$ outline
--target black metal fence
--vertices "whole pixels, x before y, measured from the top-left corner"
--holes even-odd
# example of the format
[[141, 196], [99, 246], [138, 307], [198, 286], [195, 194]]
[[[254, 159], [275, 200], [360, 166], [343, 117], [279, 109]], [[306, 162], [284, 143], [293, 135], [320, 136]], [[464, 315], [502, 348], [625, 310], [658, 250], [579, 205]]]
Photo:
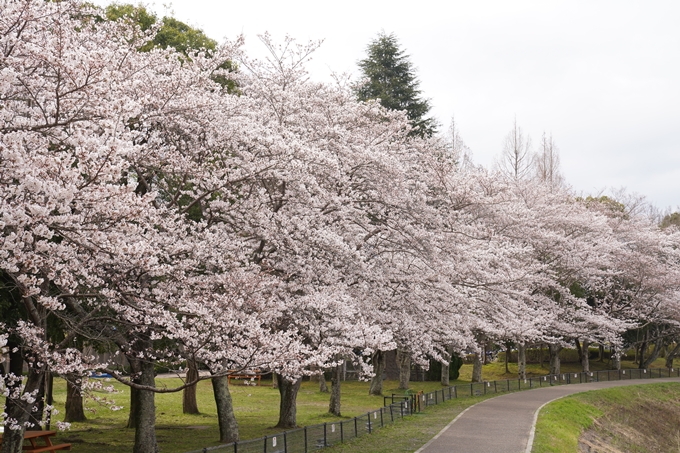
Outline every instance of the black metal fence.
[[404, 395], [393, 395], [384, 397], [384, 407], [348, 420], [314, 425], [283, 432], [272, 436], [203, 448], [187, 453], [206, 453], [212, 451], [224, 453], [306, 453], [314, 451], [365, 435], [405, 417], [424, 410], [429, 406], [438, 404], [452, 399], [465, 398], [548, 386], [633, 379], [673, 377], [680, 377], [680, 369], [667, 369], [636, 369], [565, 373], [520, 379], [513, 379], [456, 385], [429, 392], [421, 392]]

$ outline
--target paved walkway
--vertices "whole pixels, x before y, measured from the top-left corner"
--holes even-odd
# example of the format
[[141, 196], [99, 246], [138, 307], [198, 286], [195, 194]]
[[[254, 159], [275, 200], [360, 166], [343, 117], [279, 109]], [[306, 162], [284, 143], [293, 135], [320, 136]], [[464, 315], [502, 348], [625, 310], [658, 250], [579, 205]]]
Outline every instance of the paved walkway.
[[414, 453], [527, 453], [531, 451], [535, 420], [539, 409], [547, 403], [565, 396], [586, 391], [618, 386], [670, 382], [680, 382], [680, 378], [658, 378], [615, 381], [547, 387], [512, 393], [483, 401], [467, 409], [457, 417], [434, 438]]

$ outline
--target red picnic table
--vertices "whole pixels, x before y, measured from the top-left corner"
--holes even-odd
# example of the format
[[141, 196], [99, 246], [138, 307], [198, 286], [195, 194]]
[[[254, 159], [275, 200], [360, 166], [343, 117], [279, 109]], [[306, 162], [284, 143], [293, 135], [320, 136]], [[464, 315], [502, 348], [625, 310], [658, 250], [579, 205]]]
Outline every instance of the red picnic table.
[[[28, 441], [28, 446], [24, 442], [23, 451], [33, 452], [34, 453], [49, 452], [53, 453], [58, 450], [71, 450], [71, 444], [67, 443], [54, 445], [49, 437], [56, 436], [56, 431], [25, 431], [24, 436], [24, 441]], [[0, 433], [0, 447], [2, 444], [2, 439], [3, 433]], [[36, 441], [42, 438], [42, 446]]]

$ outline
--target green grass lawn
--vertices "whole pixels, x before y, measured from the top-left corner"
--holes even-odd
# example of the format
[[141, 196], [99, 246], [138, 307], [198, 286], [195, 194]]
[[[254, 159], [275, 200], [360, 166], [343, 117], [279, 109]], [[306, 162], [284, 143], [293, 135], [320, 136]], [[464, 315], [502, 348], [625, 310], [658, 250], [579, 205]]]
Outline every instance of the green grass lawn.
[[[181, 393], [156, 394], [158, 442], [163, 452], [184, 452], [218, 444], [219, 433], [217, 425], [216, 411], [210, 381], [203, 381], [198, 384], [197, 400], [201, 415], [182, 415]], [[101, 451], [102, 446], [106, 444], [108, 452], [129, 452], [133, 447], [134, 431], [124, 428], [128, 416], [129, 390], [120, 384], [114, 383], [120, 393], [106, 396], [125, 408], [119, 411], [113, 411], [89, 401], [86, 406], [95, 412], [87, 412], [88, 421], [83, 423], [73, 423], [70, 431], [58, 434], [59, 441], [73, 443], [76, 450], [85, 453]], [[317, 382], [303, 382], [298, 396], [297, 413], [298, 425], [303, 426], [348, 419], [383, 406], [383, 397], [368, 396], [368, 382], [347, 381], [342, 383], [342, 419], [328, 413], [329, 394], [319, 392]], [[249, 386], [239, 385], [233, 381], [230, 388], [242, 439], [249, 439], [282, 432], [274, 427], [278, 420], [279, 395], [278, 390], [272, 388], [270, 382], [264, 381], [262, 386]], [[66, 394], [66, 386], [64, 380], [56, 379], [54, 387], [55, 406], [63, 413]], [[441, 389], [439, 382], [417, 382], [412, 385], [413, 391]], [[405, 391], [397, 389], [398, 381], [385, 381], [383, 394], [388, 395], [393, 393], [403, 395]], [[179, 384], [179, 379], [157, 379], [157, 385], [170, 387]]]
[[[200, 415], [182, 415], [181, 393], [156, 394], [158, 440], [162, 451], [180, 453], [218, 444], [218, 431], [215, 405], [210, 380], [199, 382], [197, 396]], [[100, 452], [105, 445], [108, 452], [129, 452], [133, 447], [134, 431], [124, 428], [128, 417], [129, 389], [121, 384], [113, 383], [119, 393], [104, 396], [125, 407], [119, 411], [113, 411], [92, 401], [86, 401], [88, 422], [72, 424], [71, 430], [58, 435], [59, 442], [72, 442], [76, 451], [86, 453]], [[278, 433], [279, 429], [272, 428], [278, 422], [279, 393], [268, 381], [262, 381], [263, 386], [244, 386], [233, 380], [231, 390], [241, 439], [250, 439]], [[385, 435], [394, 436], [402, 432], [405, 451], [418, 443], [424, 443], [459, 412], [481, 399], [477, 397], [450, 402], [445, 405], [428, 408], [427, 413], [418, 415], [397, 425], [385, 429]], [[328, 413], [329, 394], [319, 392], [317, 382], [303, 382], [298, 397], [298, 425], [305, 426], [341, 420]], [[348, 419], [383, 406], [383, 397], [368, 396], [368, 382], [347, 381], [342, 383], [342, 419]], [[506, 375], [503, 363], [497, 362], [483, 366], [483, 380], [499, 380], [516, 378], [517, 365], [510, 363], [510, 373]], [[55, 407], [62, 412], [55, 419], [62, 419], [67, 387], [62, 379], [56, 379], [54, 390]], [[361, 438], [334, 451], [350, 452], [383, 451], [367, 447], [364, 443], [380, 442]], [[439, 382], [411, 382], [412, 391], [429, 391], [441, 389]], [[540, 376], [548, 373], [547, 364], [528, 364], [528, 376]], [[450, 384], [470, 384], [472, 365], [463, 365], [460, 378]], [[385, 381], [383, 395], [404, 395], [404, 390], [397, 390], [397, 381]], [[157, 379], [157, 385], [171, 387], [180, 384], [179, 379]], [[563, 364], [563, 372], [580, 372], [580, 364]], [[591, 365], [592, 370], [607, 369], [607, 364], [593, 361]], [[623, 362], [623, 368], [634, 368], [633, 362]], [[661, 358], [654, 366], [664, 366]], [[369, 437], [377, 438], [379, 431]]]

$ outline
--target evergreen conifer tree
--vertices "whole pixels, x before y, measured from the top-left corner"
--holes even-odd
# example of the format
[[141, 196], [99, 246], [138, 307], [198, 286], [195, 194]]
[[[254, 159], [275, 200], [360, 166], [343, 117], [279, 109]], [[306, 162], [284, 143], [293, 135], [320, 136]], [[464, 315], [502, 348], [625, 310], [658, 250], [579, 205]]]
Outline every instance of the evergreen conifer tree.
[[404, 51], [399, 48], [398, 40], [394, 34], [381, 33], [367, 46], [367, 57], [358, 63], [366, 82], [357, 88], [357, 97], [361, 100], [379, 99], [384, 107], [395, 110], [405, 110], [414, 129], [411, 134], [423, 137], [431, 136], [436, 130], [436, 125], [434, 119], [425, 117], [431, 108], [428, 100], [422, 98], [414, 68]]

